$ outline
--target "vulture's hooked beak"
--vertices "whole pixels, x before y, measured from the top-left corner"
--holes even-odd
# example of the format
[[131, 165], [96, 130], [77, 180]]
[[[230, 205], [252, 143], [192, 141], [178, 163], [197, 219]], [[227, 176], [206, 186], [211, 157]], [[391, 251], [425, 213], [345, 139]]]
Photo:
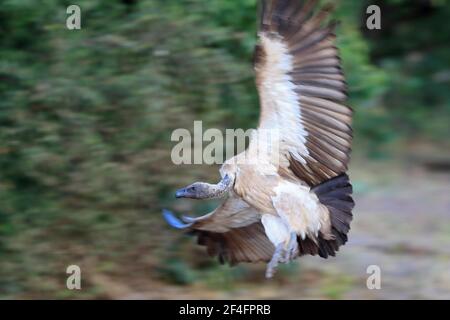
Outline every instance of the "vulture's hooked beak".
[[208, 184], [204, 183], [197, 182], [185, 188], [180, 189], [176, 191], [175, 196], [177, 198], [202, 199], [204, 199], [209, 192], [208, 189]]
[[176, 191], [175, 196], [177, 198], [188, 198], [190, 194], [187, 189], [188, 188], [182, 188], [184, 189], [180, 189]]

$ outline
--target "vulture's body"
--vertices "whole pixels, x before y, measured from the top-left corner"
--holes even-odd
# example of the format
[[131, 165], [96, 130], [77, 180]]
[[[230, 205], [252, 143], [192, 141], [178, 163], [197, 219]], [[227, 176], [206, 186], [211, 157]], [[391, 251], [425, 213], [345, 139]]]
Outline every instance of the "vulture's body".
[[[222, 181], [216, 185], [196, 183], [177, 192], [177, 197], [200, 199], [227, 197], [222, 205], [208, 215], [198, 218], [183, 218], [183, 223], [166, 210], [165, 217], [173, 227], [183, 228], [198, 235], [199, 244], [206, 246], [209, 254], [218, 256], [221, 261], [233, 264], [241, 262], [269, 262], [266, 275], [270, 278], [279, 262], [288, 262], [304, 254], [317, 255], [325, 258], [336, 253], [340, 246], [346, 243], [354, 204], [351, 197], [352, 189], [346, 173], [350, 155], [352, 136], [351, 121], [353, 112], [346, 105], [346, 86], [335, 44], [334, 24], [326, 22], [330, 9], [315, 10], [316, 1], [286, 0], [263, 0], [258, 44], [255, 51], [256, 81], [260, 98], [261, 112], [259, 126], [246, 151], [227, 161], [220, 170]], [[268, 139], [267, 132], [273, 133]]]

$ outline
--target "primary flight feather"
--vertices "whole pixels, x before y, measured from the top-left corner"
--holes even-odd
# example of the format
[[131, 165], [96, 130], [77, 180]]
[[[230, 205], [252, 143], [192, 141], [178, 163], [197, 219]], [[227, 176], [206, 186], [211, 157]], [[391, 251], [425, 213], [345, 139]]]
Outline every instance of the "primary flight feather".
[[317, 1], [287, 0], [262, 0], [258, 40], [255, 50], [254, 65], [261, 109], [259, 125], [246, 151], [228, 160], [220, 169], [222, 180], [216, 185], [198, 182], [176, 192], [178, 198], [206, 199], [226, 197], [222, 205], [209, 214], [198, 218], [183, 217], [181, 221], [168, 211], [163, 212], [167, 221], [173, 226], [197, 235], [199, 245], [205, 245], [209, 254], [233, 265], [240, 262], [268, 262], [266, 277], [272, 277], [279, 262], [285, 263], [303, 255], [318, 255], [324, 258], [335, 255], [341, 245], [346, 243], [354, 205], [352, 197], [352, 187], [346, 174], [350, 157], [352, 138], [352, 110], [345, 104], [347, 97], [347, 87], [342, 70], [338, 50], [335, 45], [334, 22], [329, 22], [330, 6], [317, 9]]

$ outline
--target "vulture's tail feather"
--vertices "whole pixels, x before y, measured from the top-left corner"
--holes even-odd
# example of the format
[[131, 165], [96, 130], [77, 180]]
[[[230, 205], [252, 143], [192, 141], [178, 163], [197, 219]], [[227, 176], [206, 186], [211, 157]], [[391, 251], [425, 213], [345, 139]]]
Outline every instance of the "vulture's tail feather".
[[342, 174], [323, 183], [313, 188], [312, 191], [315, 192], [318, 197], [320, 202], [328, 208], [330, 213], [330, 218], [332, 226], [332, 231], [335, 237], [335, 240], [326, 240], [322, 238], [319, 238], [319, 255], [324, 258], [328, 258], [329, 254], [334, 257], [340, 246], [345, 244], [348, 240], [347, 235], [350, 229], [350, 224], [353, 218], [352, 211], [354, 207], [354, 202], [352, 198], [352, 194], [353, 190], [347, 174]]

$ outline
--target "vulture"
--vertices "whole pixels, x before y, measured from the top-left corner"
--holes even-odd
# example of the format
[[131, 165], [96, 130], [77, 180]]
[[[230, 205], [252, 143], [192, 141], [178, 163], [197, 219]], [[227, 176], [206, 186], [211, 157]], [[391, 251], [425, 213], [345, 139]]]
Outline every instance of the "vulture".
[[[287, 263], [303, 255], [317, 255], [323, 258], [335, 256], [340, 247], [347, 242], [354, 204], [351, 185], [347, 173], [352, 141], [352, 109], [346, 105], [347, 88], [336, 43], [335, 28], [337, 24], [329, 18], [332, 6], [319, 6], [317, 0], [263, 0], [261, 4], [258, 40], [254, 55], [254, 67], [260, 104], [259, 124], [245, 151], [226, 161], [220, 169], [221, 181], [216, 184], [198, 182], [177, 191], [176, 198], [203, 199], [224, 198], [223, 203], [209, 214], [195, 218], [183, 216], [180, 220], [172, 212], [164, 210], [163, 215], [170, 225], [197, 237], [199, 245], [205, 246], [209, 255], [218, 257], [220, 262], [229, 264], [267, 262], [266, 277], [272, 278], [279, 263]], [[264, 132], [276, 132], [275, 141], [266, 138]], [[273, 149], [269, 144], [278, 146]]]

